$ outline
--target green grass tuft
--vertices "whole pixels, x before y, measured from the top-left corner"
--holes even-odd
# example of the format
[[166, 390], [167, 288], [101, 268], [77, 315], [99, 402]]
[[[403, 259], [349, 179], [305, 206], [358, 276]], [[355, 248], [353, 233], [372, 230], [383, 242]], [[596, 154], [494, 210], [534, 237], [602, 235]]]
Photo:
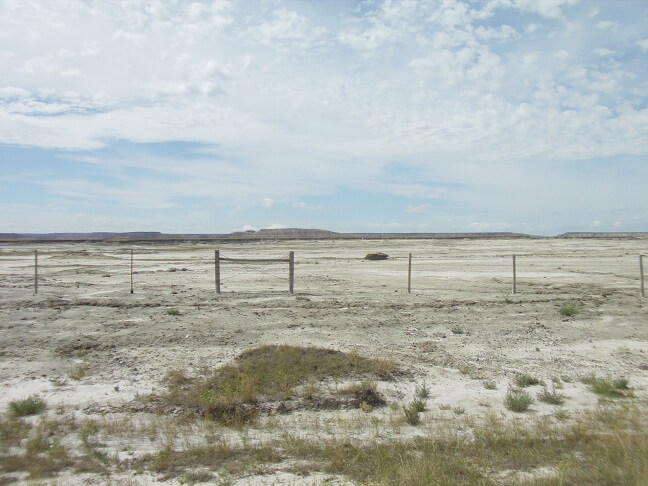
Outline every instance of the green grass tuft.
[[509, 389], [505, 397], [504, 404], [506, 408], [514, 412], [523, 412], [527, 410], [533, 402], [533, 399], [530, 394], [523, 390], [515, 389]]
[[543, 390], [537, 394], [538, 399], [542, 402], [554, 405], [559, 405], [563, 404], [565, 400], [565, 396], [563, 394], [559, 393], [553, 388], [551, 392], [545, 387], [543, 387]]
[[560, 307], [559, 311], [561, 315], [569, 317], [574, 315], [578, 313], [578, 309], [573, 305], [569, 304], [570, 305], [565, 305], [561, 307]]
[[46, 403], [39, 395], [33, 395], [25, 399], [9, 402], [9, 413], [15, 416], [26, 416], [38, 414], [46, 409]]
[[535, 385], [541, 384], [540, 380], [530, 375], [526, 374], [517, 375], [515, 381], [517, 386], [522, 388]]
[[[309, 394], [314, 382], [331, 378], [336, 379], [352, 377], [388, 379], [399, 370], [395, 363], [362, 357], [356, 353], [347, 353], [323, 348], [280, 345], [266, 345], [243, 352], [233, 363], [211, 371], [207, 370], [203, 375], [190, 378], [177, 371], [172, 372], [167, 379], [168, 393], [162, 398], [170, 404], [194, 411], [227, 424], [242, 424], [252, 421], [257, 414], [260, 402], [266, 401], [283, 401], [300, 394]], [[377, 405], [379, 396], [375, 393], [360, 398], [368, 403], [375, 399]], [[297, 391], [298, 385], [306, 385], [303, 391]]]

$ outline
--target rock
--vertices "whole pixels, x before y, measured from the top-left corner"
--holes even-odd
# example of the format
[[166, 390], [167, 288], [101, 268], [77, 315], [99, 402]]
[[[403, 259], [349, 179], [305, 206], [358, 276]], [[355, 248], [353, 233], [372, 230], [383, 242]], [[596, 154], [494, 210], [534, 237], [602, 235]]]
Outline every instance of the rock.
[[376, 252], [378, 253], [369, 253], [363, 258], [366, 260], [384, 260], [388, 259], [388, 255], [384, 253], [380, 252]]

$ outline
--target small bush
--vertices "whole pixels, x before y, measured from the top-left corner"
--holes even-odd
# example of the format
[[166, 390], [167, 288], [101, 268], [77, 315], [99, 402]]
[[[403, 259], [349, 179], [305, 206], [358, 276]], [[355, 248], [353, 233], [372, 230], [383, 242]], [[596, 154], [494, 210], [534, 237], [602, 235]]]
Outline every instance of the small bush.
[[517, 385], [517, 386], [522, 388], [530, 386], [537, 385], [541, 383], [541, 381], [536, 378], [531, 376], [532, 375], [525, 374], [521, 374], [516, 377], [515, 381]]
[[405, 418], [408, 424], [412, 425], [416, 425], [420, 424], [420, 415], [419, 417], [420, 410], [414, 405], [414, 401], [407, 406], [403, 407]]
[[561, 307], [559, 311], [561, 315], [565, 316], [567, 317], [572, 316], [578, 313], [578, 309], [573, 305], [569, 304], [571, 305], [565, 305]]
[[410, 403], [410, 407], [418, 412], [422, 412], [426, 409], [426, 404], [424, 400], [417, 398]]
[[526, 391], [517, 389], [509, 389], [506, 395], [504, 402], [505, 407], [510, 410], [514, 412], [522, 412], [526, 411], [533, 402], [533, 398]]
[[615, 397], [632, 396], [632, 392], [625, 393], [626, 390], [629, 390], [629, 380], [623, 377], [615, 379], [609, 379], [596, 377], [593, 373], [580, 378], [582, 383], [589, 385], [591, 390], [595, 393], [602, 396], [614, 398]]
[[542, 391], [538, 393], [537, 398], [542, 402], [554, 405], [560, 405], [564, 403], [565, 398], [563, 394], [556, 392], [554, 388], [551, 393], [545, 386]]
[[615, 389], [620, 390], [625, 390], [629, 389], [629, 380], [626, 378], [622, 377], [613, 380], [613, 385]]
[[429, 390], [427, 387], [426, 383], [422, 383], [421, 385], [417, 385], [415, 389], [415, 396], [421, 399], [425, 399], [429, 398], [430, 394]]
[[451, 329], [451, 332], [456, 335], [464, 334], [465, 333], [464, 329], [458, 326], [456, 326]]
[[33, 395], [23, 400], [11, 401], [9, 404], [9, 412], [15, 416], [26, 416], [38, 414], [46, 408], [46, 403], [42, 398], [37, 395]]
[[169, 315], [175, 316], [180, 315], [180, 311], [176, 308], [171, 308], [167, 309], [166, 313]]

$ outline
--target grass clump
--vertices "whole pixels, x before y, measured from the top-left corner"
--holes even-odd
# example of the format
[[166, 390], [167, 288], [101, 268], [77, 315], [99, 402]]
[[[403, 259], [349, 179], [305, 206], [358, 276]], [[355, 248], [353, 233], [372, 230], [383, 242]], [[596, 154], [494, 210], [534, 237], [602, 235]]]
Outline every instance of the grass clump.
[[[203, 374], [192, 378], [172, 372], [167, 382], [168, 392], [163, 398], [168, 403], [206, 416], [227, 424], [234, 425], [250, 422], [256, 415], [261, 402], [285, 401], [293, 397], [300, 397], [309, 386], [297, 390], [299, 386], [331, 378], [337, 379], [352, 377], [387, 379], [399, 371], [397, 365], [386, 361], [361, 357], [355, 352], [347, 353], [323, 348], [280, 345], [266, 345], [243, 352], [233, 363], [214, 370], [205, 370]], [[360, 400], [371, 404], [372, 397], [368, 396]]]
[[491, 380], [485, 380], [483, 383], [485, 388], [489, 390], [496, 390], [497, 388], [495, 381]]
[[68, 371], [68, 375], [71, 379], [79, 381], [88, 374], [90, 369], [89, 365], [85, 360], [73, 368]]
[[516, 376], [515, 382], [518, 387], [523, 388], [530, 386], [541, 384], [540, 380], [528, 374], [521, 374]]
[[593, 374], [581, 378], [581, 381], [585, 384], [589, 385], [591, 390], [595, 393], [604, 397], [613, 398], [632, 396], [629, 386], [629, 380], [626, 378], [620, 378], [614, 379], [597, 377]]
[[574, 305], [570, 304], [569, 305], [565, 305], [560, 307], [559, 311], [561, 315], [568, 317], [573, 316], [578, 313], [578, 309]]
[[545, 387], [543, 387], [543, 390], [537, 394], [538, 399], [542, 402], [554, 405], [559, 405], [563, 404], [565, 400], [565, 396], [554, 389], [550, 391]]
[[530, 394], [523, 390], [517, 389], [509, 389], [505, 397], [504, 404], [506, 408], [514, 412], [523, 412], [527, 410], [533, 402], [533, 399]]
[[37, 414], [46, 409], [46, 402], [38, 395], [33, 395], [29, 397], [21, 400], [11, 401], [8, 407], [10, 414], [14, 416], [28, 416]]
[[456, 335], [460, 335], [465, 333], [465, 330], [462, 328], [458, 326], [454, 326], [456, 327], [451, 328], [451, 332]]
[[416, 398], [406, 406], [403, 407], [403, 410], [405, 417], [406, 422], [411, 425], [420, 425], [420, 413], [425, 410], [425, 403], [423, 400]]
[[168, 308], [166, 311], [167, 315], [175, 316], [180, 315], [180, 313], [179, 309], [175, 308]]

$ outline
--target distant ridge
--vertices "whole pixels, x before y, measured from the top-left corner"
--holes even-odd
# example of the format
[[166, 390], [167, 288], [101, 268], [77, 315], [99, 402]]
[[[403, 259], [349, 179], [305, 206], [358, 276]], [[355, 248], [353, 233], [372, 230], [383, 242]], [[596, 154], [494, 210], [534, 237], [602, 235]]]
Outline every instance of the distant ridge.
[[644, 238], [648, 237], [648, 232], [568, 232], [555, 236], [558, 238]]
[[235, 241], [246, 240], [337, 239], [423, 239], [446, 238], [533, 238], [534, 236], [524, 234], [504, 232], [488, 233], [342, 233], [319, 229], [289, 228], [263, 229], [256, 231], [252, 230], [227, 234], [167, 234], [159, 232], [108, 232], [72, 233], [0, 233], [0, 241], [23, 241], [28, 242], [67, 241], [101, 241], [112, 242], [137, 241], [227, 240]]
[[[79, 242], [86, 241], [123, 242], [141, 241], [145, 242], [158, 241], [252, 241], [275, 240], [306, 240], [329, 239], [478, 239], [509, 238], [513, 239], [544, 238], [544, 237], [519, 233], [505, 232], [438, 233], [342, 233], [320, 229], [288, 228], [280, 229], [263, 229], [256, 231], [235, 232], [227, 234], [169, 234], [158, 232], [108, 232], [72, 233], [0, 233], [0, 241], [9, 242], [41, 242], [58, 241]], [[554, 236], [557, 238], [648, 238], [648, 232], [569, 232]]]

